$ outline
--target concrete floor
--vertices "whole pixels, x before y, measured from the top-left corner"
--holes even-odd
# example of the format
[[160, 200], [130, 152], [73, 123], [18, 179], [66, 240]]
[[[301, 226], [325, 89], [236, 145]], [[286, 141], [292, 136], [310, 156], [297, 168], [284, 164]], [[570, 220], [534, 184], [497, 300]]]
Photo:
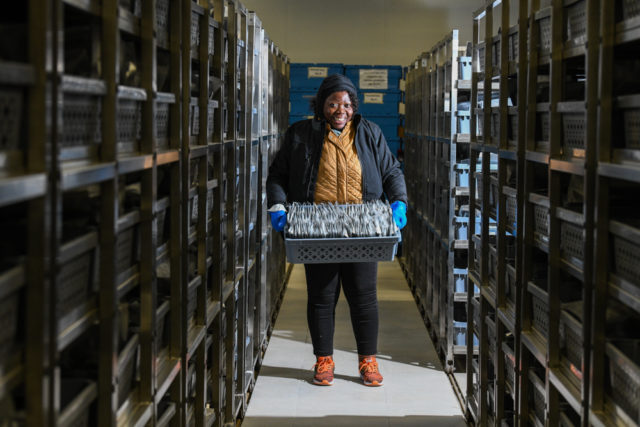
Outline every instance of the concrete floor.
[[348, 426], [466, 426], [465, 421], [449, 380], [443, 370], [398, 263], [394, 262], [379, 263], [378, 282], [378, 293], [380, 312], [379, 353], [378, 358], [385, 385], [378, 388], [364, 387], [359, 377], [357, 367], [357, 352], [349, 317], [348, 306], [342, 295], [336, 311], [336, 330], [334, 339], [336, 368], [334, 385], [329, 388], [312, 385], [312, 367], [315, 362], [306, 320], [306, 289], [303, 265], [294, 266], [282, 306], [242, 425], [259, 427], [272, 426], [308, 426], [329, 425], [333, 427]]

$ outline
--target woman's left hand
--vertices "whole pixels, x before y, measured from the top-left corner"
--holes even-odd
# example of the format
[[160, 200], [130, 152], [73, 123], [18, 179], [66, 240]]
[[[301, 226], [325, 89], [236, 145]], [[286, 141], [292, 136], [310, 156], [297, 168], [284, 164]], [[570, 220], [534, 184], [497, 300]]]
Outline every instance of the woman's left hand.
[[405, 203], [401, 201], [396, 201], [391, 204], [393, 218], [395, 222], [399, 229], [402, 229], [406, 225], [407, 221], [406, 212], [407, 208]]

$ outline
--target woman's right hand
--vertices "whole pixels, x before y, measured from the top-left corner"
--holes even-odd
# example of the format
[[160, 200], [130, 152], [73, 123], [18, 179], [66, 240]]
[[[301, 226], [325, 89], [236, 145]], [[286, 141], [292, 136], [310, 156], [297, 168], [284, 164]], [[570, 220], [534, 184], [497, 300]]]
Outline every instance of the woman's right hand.
[[269, 212], [271, 223], [274, 230], [278, 232], [282, 232], [287, 222], [287, 216], [285, 210], [279, 210], [277, 211]]

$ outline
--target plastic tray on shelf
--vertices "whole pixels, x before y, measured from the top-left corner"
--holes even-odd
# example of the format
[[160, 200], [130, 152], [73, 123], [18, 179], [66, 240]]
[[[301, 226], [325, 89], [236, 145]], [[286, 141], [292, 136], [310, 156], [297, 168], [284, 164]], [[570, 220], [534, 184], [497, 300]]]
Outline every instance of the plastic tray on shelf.
[[533, 329], [541, 336], [546, 339], [548, 335], [549, 307], [548, 295], [546, 291], [542, 289], [533, 283], [529, 281], [527, 289], [530, 294], [532, 309], [532, 318], [531, 320]]
[[549, 200], [546, 196], [530, 193], [529, 200], [533, 208], [533, 222], [534, 238], [539, 241], [547, 245], [549, 241], [550, 213], [549, 208]]
[[477, 62], [477, 67], [475, 67], [475, 71], [483, 73], [485, 69], [485, 42], [484, 42], [477, 44], [475, 48], [475, 58]]
[[536, 16], [536, 22], [538, 26], [539, 36], [539, 54], [549, 54], [551, 51], [552, 40], [551, 33], [551, 9], [550, 7], [543, 11]]
[[61, 249], [62, 253], [66, 254], [64, 259], [60, 259], [60, 268], [58, 274], [57, 311], [59, 317], [63, 316], [86, 301], [93, 290], [94, 292], [95, 278], [97, 271], [97, 237], [96, 233], [90, 233], [85, 235], [64, 244]]
[[170, 19], [169, 15], [170, 9], [170, 0], [156, 0], [156, 39], [158, 44], [162, 47], [168, 47], [169, 37], [169, 33]]
[[550, 132], [550, 126], [549, 103], [539, 103], [536, 107], [536, 124], [535, 149], [536, 151], [547, 152], [549, 151]]
[[20, 295], [19, 291], [15, 291], [5, 296], [0, 300], [0, 366], [2, 361], [2, 356], [10, 353], [15, 350], [18, 343], [18, 338], [17, 334], [20, 314]]
[[514, 230], [516, 229], [517, 213], [517, 193], [516, 189], [508, 186], [503, 186], [503, 194], [505, 195], [506, 207], [506, 216], [507, 226]]
[[118, 380], [117, 384], [118, 400], [118, 408], [122, 405], [128, 396], [132, 387], [136, 372], [139, 347], [139, 337], [137, 334], [132, 336], [123, 350], [119, 354], [117, 363], [118, 371]]
[[62, 109], [63, 121], [62, 128], [61, 151], [60, 156], [62, 160], [68, 160], [83, 159], [97, 155], [97, 147], [102, 141], [101, 129], [102, 125], [102, 98], [106, 93], [106, 85], [104, 81], [73, 76], [63, 76], [62, 81], [63, 100]]
[[516, 304], [516, 293], [517, 285], [516, 272], [515, 267], [511, 266], [510, 264], [506, 264], [505, 281], [506, 285], [505, 290], [506, 288], [506, 295], [507, 299], [514, 305]]
[[23, 104], [24, 90], [19, 87], [2, 86], [0, 88], [0, 151], [11, 150], [18, 150], [22, 148], [20, 135], [23, 121]]
[[633, 95], [621, 96], [616, 99], [616, 106], [619, 111], [621, 110], [624, 129], [623, 137], [624, 141], [624, 148], [636, 150], [640, 148], [640, 95]]
[[569, 46], [575, 46], [582, 45], [586, 42], [587, 32], [586, 0], [577, 0], [565, 7], [564, 14], [565, 19], [564, 34], [565, 43], [566, 41]]
[[145, 90], [139, 88], [123, 86], [118, 86], [117, 117], [117, 131], [118, 151], [124, 153], [134, 153], [140, 151], [139, 142], [141, 138], [142, 112], [142, 103], [147, 99]]
[[458, 78], [461, 80], [471, 80], [472, 70], [472, 58], [467, 56], [459, 56], [458, 59]]
[[468, 227], [469, 217], [454, 217], [455, 232], [454, 236], [456, 240], [468, 240]]
[[[511, 141], [516, 142], [518, 138], [518, 107], [508, 107], [508, 140]], [[509, 145], [514, 145], [513, 143]]]
[[70, 425], [76, 427], [84, 427], [92, 425], [90, 421], [90, 406], [97, 396], [97, 386], [95, 382], [86, 379], [64, 378], [60, 382], [60, 402], [61, 412], [58, 418], [59, 425]]
[[546, 394], [544, 382], [539, 378], [537, 373], [532, 369], [530, 369], [528, 375], [529, 382], [531, 386], [531, 392], [530, 394], [532, 402], [533, 415], [541, 425], [545, 425], [546, 398]]
[[559, 324], [560, 346], [561, 353], [563, 357], [563, 361], [571, 374], [569, 377], [579, 384], [582, 380], [583, 353], [582, 348], [582, 322], [573, 315], [580, 314], [582, 309], [582, 301], [577, 302], [568, 304], [567, 307], [570, 307], [579, 305], [578, 310], [573, 310], [569, 311], [565, 309], [561, 310]]
[[508, 57], [509, 61], [518, 62], [519, 58], [519, 45], [518, 30], [518, 26], [514, 25], [509, 29], [508, 38]]
[[516, 376], [515, 370], [516, 366], [515, 354], [512, 348], [505, 342], [503, 342], [502, 345], [503, 354], [505, 362], [504, 366], [505, 368], [505, 381], [510, 387], [512, 392], [515, 392]]
[[640, 394], [640, 340], [636, 339], [630, 339], [628, 340], [620, 340], [608, 342], [605, 349], [609, 364], [607, 387], [607, 393], [614, 404], [622, 409], [626, 415], [630, 418], [630, 424], [634, 422], [640, 425], [640, 401], [638, 397]]
[[169, 126], [170, 120], [169, 113], [171, 104], [175, 104], [175, 95], [172, 93], [157, 93], [156, 100], [155, 122], [157, 137], [157, 145], [159, 149], [168, 149], [169, 145], [170, 131]]
[[640, 231], [637, 227], [612, 220], [609, 226], [610, 234], [612, 238], [614, 255], [611, 260], [613, 260], [611, 273], [637, 286], [640, 285]]
[[584, 257], [584, 250], [585, 230], [582, 225], [583, 224], [582, 215], [564, 208], [557, 208], [557, 215], [561, 222], [560, 227], [561, 231], [560, 242], [560, 247], [563, 258], [576, 267], [582, 268]]
[[622, 0], [622, 11], [623, 19], [625, 20], [640, 16], [640, 4], [635, 0]]
[[586, 128], [586, 114], [582, 111], [576, 111], [575, 104], [582, 104], [582, 109], [585, 103], [575, 103], [571, 102], [569, 103], [562, 103], [558, 105], [558, 111], [562, 113], [563, 144], [564, 154], [566, 155], [570, 155], [572, 150], [585, 150]]

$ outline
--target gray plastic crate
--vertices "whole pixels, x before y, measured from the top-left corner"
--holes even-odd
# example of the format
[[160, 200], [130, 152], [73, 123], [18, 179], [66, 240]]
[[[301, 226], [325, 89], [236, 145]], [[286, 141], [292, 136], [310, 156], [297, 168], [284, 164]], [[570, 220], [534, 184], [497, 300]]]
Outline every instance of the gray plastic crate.
[[544, 383], [538, 376], [533, 369], [529, 369], [529, 379], [532, 390], [531, 397], [532, 395], [532, 404], [533, 413], [536, 419], [543, 425], [545, 424], [546, 396], [545, 386]]
[[612, 401], [624, 411], [636, 424], [640, 424], [640, 340], [626, 340], [614, 341], [606, 344], [606, 353], [608, 357], [609, 365], [609, 372], [607, 393], [611, 395]]
[[586, 115], [583, 113], [565, 113], [562, 115], [563, 131], [563, 147], [569, 149], [585, 149], [586, 127]]
[[563, 209], [558, 208], [558, 213], [565, 213], [560, 217], [561, 223], [561, 238], [560, 245], [562, 256], [573, 264], [581, 268], [584, 257], [584, 246], [585, 230], [581, 226], [576, 224], [575, 222], [581, 221], [582, 215]]
[[640, 15], [640, 3], [636, 0], [623, 0], [622, 4], [623, 18], [626, 20]]
[[286, 257], [290, 263], [299, 263], [308, 264], [389, 261], [394, 259], [400, 239], [400, 234], [394, 236], [374, 237], [328, 238], [296, 239], [285, 238]]
[[540, 52], [550, 53], [551, 49], [551, 16], [547, 16], [537, 21], [539, 26], [539, 46]]
[[118, 381], [117, 385], [118, 397], [118, 406], [120, 407], [128, 396], [132, 388], [137, 367], [137, 354], [139, 350], [139, 336], [136, 334], [131, 337], [127, 344], [118, 357]]
[[503, 354], [505, 362], [504, 366], [505, 368], [505, 379], [506, 383], [510, 386], [512, 391], [515, 392], [516, 376], [515, 370], [516, 366], [515, 354], [513, 350], [508, 346], [506, 342], [503, 342], [502, 345]]
[[565, 40], [569, 42], [573, 45], [583, 44], [586, 40], [586, 32], [587, 28], [586, 17], [586, 0], [579, 0], [565, 8]]
[[10, 353], [15, 347], [17, 339], [17, 333], [19, 318], [19, 292], [14, 292], [0, 300], [0, 356]]
[[625, 109], [623, 115], [624, 123], [625, 147], [631, 149], [640, 149], [640, 108], [635, 108], [631, 109]]
[[[566, 310], [562, 310], [560, 316], [559, 329], [561, 354], [565, 357], [563, 361], [566, 366], [568, 371], [572, 373], [575, 380], [582, 381], [583, 358], [582, 345], [582, 323]], [[571, 303], [571, 305], [577, 304], [582, 305], [582, 301], [575, 303]]]
[[531, 192], [529, 199], [533, 206], [533, 210], [534, 216], [533, 220], [534, 226], [534, 233], [535, 239], [547, 244], [549, 241], [549, 226], [550, 222], [549, 201], [547, 197], [532, 193]]
[[175, 95], [171, 93], [158, 93], [156, 99], [155, 123], [157, 135], [157, 145], [159, 149], [169, 149], [170, 130], [169, 126], [170, 120], [170, 105], [175, 103]]
[[22, 112], [23, 90], [20, 88], [15, 88], [3, 86], [0, 89], [0, 150], [5, 150], [9, 149], [14, 150], [20, 148], [20, 132], [22, 125]]
[[640, 246], [640, 230], [635, 227], [615, 221], [610, 221], [610, 231], [613, 243], [613, 250], [614, 252], [612, 272], [625, 280], [636, 285], [640, 284]]
[[157, 27], [156, 31], [157, 37], [157, 43], [162, 46], [167, 46], [169, 41], [169, 24], [170, 20], [169, 16], [170, 6], [170, 0], [156, 0], [156, 21]]
[[528, 285], [528, 290], [531, 295], [532, 309], [532, 326], [545, 340], [548, 335], [549, 307], [547, 292], [537, 286], [530, 281]]

